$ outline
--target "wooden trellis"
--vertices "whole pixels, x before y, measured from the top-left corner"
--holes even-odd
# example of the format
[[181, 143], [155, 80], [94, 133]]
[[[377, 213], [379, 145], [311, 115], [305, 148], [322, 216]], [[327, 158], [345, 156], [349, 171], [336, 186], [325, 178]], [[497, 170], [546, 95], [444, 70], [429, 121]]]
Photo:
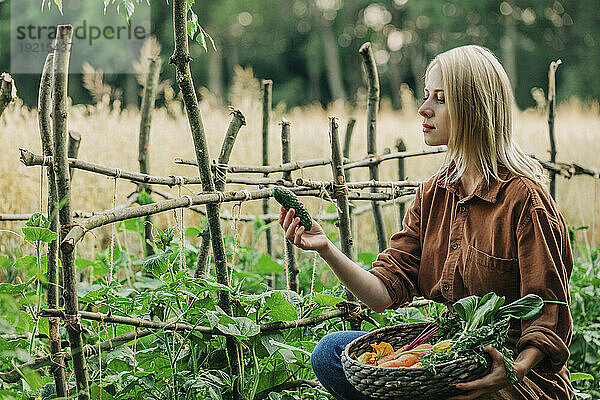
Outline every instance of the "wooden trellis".
[[[147, 156], [152, 112], [160, 62], [153, 60], [145, 85], [139, 145], [140, 172], [123, 170], [77, 159], [75, 150], [67, 156], [67, 132], [66, 92], [72, 27], [63, 25], [58, 27], [56, 51], [47, 58], [41, 82], [38, 107], [42, 155], [20, 148], [21, 160], [26, 166], [47, 167], [49, 215], [57, 207], [59, 198], [67, 200], [56, 219], [52, 220], [51, 229], [60, 232], [59, 240], [50, 244], [48, 255], [48, 281], [53, 290], [48, 291], [47, 308], [40, 311], [39, 316], [50, 318], [51, 355], [24, 364], [7, 373], [0, 373], [0, 378], [6, 382], [16, 382], [21, 376], [18, 371], [25, 367], [34, 369], [52, 365], [58, 396], [67, 397], [65, 378], [65, 360], [73, 360], [78, 399], [90, 399], [86, 358], [160, 330], [196, 332], [225, 336], [229, 363], [232, 375], [240, 375], [239, 345], [231, 335], [227, 335], [214, 328], [189, 324], [185, 321], [174, 319], [162, 322], [122, 316], [79, 311], [74, 264], [75, 249], [85, 234], [99, 227], [137, 217], [148, 218], [158, 213], [185, 207], [208, 216], [209, 223], [202, 237], [202, 244], [195, 275], [202, 276], [206, 272], [209, 246], [212, 245], [218, 282], [229, 287], [228, 270], [220, 224], [221, 219], [255, 220], [255, 216], [220, 213], [220, 204], [227, 202], [263, 201], [263, 221], [277, 220], [278, 214], [269, 214], [268, 200], [272, 195], [272, 185], [284, 185], [300, 196], [323, 197], [323, 193], [336, 201], [338, 213], [318, 214], [317, 219], [338, 219], [342, 251], [351, 259], [353, 252], [351, 217], [371, 209], [375, 219], [379, 251], [388, 246], [381, 210], [382, 205], [401, 204], [412, 199], [419, 182], [405, 180], [403, 162], [406, 158], [445, 152], [443, 147], [430, 150], [407, 151], [402, 141], [397, 142], [397, 152], [378, 154], [375, 147], [376, 118], [379, 99], [379, 81], [369, 42], [360, 48], [365, 66], [369, 91], [367, 111], [367, 158], [355, 161], [347, 159], [355, 120], [348, 121], [343, 154], [338, 139], [338, 121], [332, 117], [329, 121], [331, 156], [326, 158], [291, 161], [289, 147], [290, 122], [282, 121], [282, 164], [268, 165], [268, 122], [270, 117], [272, 81], [263, 81], [263, 165], [230, 165], [229, 160], [238, 131], [246, 122], [240, 110], [232, 109], [232, 118], [218, 160], [211, 165], [206, 146], [206, 138], [189, 66], [189, 55], [185, 25], [186, 0], [173, 0], [175, 38], [175, 49], [170, 61], [176, 68], [177, 81], [182, 92], [196, 152], [196, 160], [175, 159], [176, 164], [198, 166], [199, 176], [150, 176]], [[134, 206], [139, 196], [137, 192], [123, 205], [98, 213], [71, 210], [70, 203], [72, 173], [76, 169], [137, 183], [139, 191], [144, 190], [163, 196], [165, 200], [150, 204]], [[260, 324], [260, 333], [313, 325], [332, 318], [343, 318], [351, 323], [352, 328], [359, 329], [363, 320], [379, 325], [365, 314], [365, 305], [354, 301], [351, 293], [347, 292], [348, 301], [339, 303], [337, 308], [314, 316], [289, 321]], [[93, 346], [82, 346], [81, 319], [129, 325], [144, 329], [127, 333]], [[583, 174], [600, 178], [599, 170], [572, 164], [557, 163], [553, 156], [550, 162], [540, 161], [544, 168], [567, 177]], [[303, 177], [293, 181], [290, 172], [322, 165], [332, 165], [332, 181], [318, 181]], [[377, 168], [382, 161], [399, 160], [399, 181], [379, 181]], [[184, 186], [202, 184], [202, 191], [197, 195], [174, 196], [152, 186]], [[14, 86], [11, 77], [3, 74], [0, 95], [0, 114], [14, 97]], [[294, 247], [288, 244], [286, 248], [290, 288], [297, 291], [297, 271], [294, 261]], [[368, 166], [370, 173], [370, 181], [350, 182], [350, 169]], [[67, 354], [61, 350], [58, 332], [60, 319], [67, 329], [71, 351]], [[64, 309], [59, 309], [57, 258], [59, 254], [63, 270], [63, 289]], [[228, 315], [233, 315], [229, 291], [220, 290], [219, 305]], [[260, 187], [254, 190], [225, 191], [226, 182]], [[0, 214], [0, 220], [27, 220], [30, 214]], [[348, 200], [367, 200], [371, 205], [350, 209]], [[233, 173], [256, 173], [264, 176], [254, 178], [227, 176]], [[241, 399], [239, 379], [234, 390], [234, 399]], [[73, 135], [70, 148], [78, 149], [77, 135]], [[413, 302], [407, 306], [418, 307], [432, 302]], [[267, 238], [267, 250], [272, 253], [272, 241]], [[267, 175], [280, 172], [283, 178], [274, 178]], [[152, 231], [146, 229], [145, 240], [147, 244]], [[553, 113], [549, 122], [551, 134], [553, 127]], [[145, 255], [151, 254], [151, 246], [146, 246]], [[82, 218], [74, 224], [73, 217]]]

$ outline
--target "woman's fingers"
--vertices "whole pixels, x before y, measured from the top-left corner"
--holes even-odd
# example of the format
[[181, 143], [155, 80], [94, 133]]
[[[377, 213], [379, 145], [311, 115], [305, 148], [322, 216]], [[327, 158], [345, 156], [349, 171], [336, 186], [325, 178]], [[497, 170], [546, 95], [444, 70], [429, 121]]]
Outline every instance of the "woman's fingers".
[[282, 226], [283, 228], [283, 223], [287, 213], [284, 207], [282, 206], [281, 206], [279, 218], [279, 221], [278, 221], [281, 227]]
[[304, 226], [300, 226], [295, 232], [294, 243], [295, 245], [299, 246], [301, 245], [302, 235], [305, 231], [305, 227]]
[[282, 226], [286, 232], [289, 226], [292, 221], [295, 214], [295, 210], [293, 209], [291, 209], [286, 213]]
[[289, 225], [286, 231], [286, 239], [293, 243], [294, 243], [294, 239], [296, 227], [298, 226], [300, 219], [297, 217], [292, 220], [292, 221]]

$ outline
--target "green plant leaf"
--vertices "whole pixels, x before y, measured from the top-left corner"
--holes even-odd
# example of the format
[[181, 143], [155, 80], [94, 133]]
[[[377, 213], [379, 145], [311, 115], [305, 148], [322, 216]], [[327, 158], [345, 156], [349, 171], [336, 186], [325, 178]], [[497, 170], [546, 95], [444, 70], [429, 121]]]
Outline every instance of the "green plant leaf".
[[296, 309], [292, 303], [285, 299], [280, 291], [274, 291], [266, 300], [266, 305], [271, 309], [269, 315], [276, 320], [281, 321], [289, 321], [297, 319], [297, 313]]
[[135, 6], [132, 0], [124, 0], [118, 4], [117, 9], [118, 13], [129, 22], [130, 18], [133, 14], [135, 10]]
[[271, 258], [271, 256], [267, 253], [263, 253], [258, 260], [253, 266], [252, 269], [256, 272], [260, 274], [267, 274], [280, 273], [284, 272], [284, 267], [280, 264]]
[[62, 16], [63, 13], [62, 2], [62, 0], [54, 0], [54, 4], [56, 4]]
[[39, 241], [49, 243], [56, 239], [58, 235], [54, 232], [47, 228], [37, 227], [23, 227], [22, 230], [25, 236], [25, 240], [33, 242]]
[[185, 232], [185, 236], [188, 237], [197, 237], [202, 231], [197, 227], [194, 226], [186, 228]]
[[592, 380], [594, 379], [593, 375], [587, 373], [579, 372], [571, 372], [570, 375], [570, 381], [573, 382], [583, 380]]
[[155, 202], [152, 198], [146, 191], [147, 190], [143, 189], [142, 190], [139, 194], [137, 202], [140, 205], [145, 205], [155, 203]]
[[199, 25], [199, 32], [196, 36], [196, 42], [200, 44], [204, 49], [207, 53], [207, 46], [205, 32]]
[[26, 223], [26, 226], [31, 227], [36, 227], [47, 228], [50, 226], [50, 222], [43, 214], [39, 213], [34, 213], [29, 219]]
[[143, 266], [145, 271], [149, 272], [158, 277], [165, 273], [169, 267], [169, 258], [173, 252], [170, 250], [168, 250], [159, 254], [150, 256], [144, 260]]
[[376, 253], [368, 252], [361, 252], [363, 253], [358, 253], [357, 257], [358, 261], [362, 263], [364, 265], [370, 266], [375, 259], [376, 261], [377, 255]]
[[537, 316], [541, 313], [544, 303], [543, 299], [539, 296], [534, 294], [529, 294], [509, 304], [502, 307], [498, 310], [497, 318], [511, 317], [517, 319], [529, 320]]
[[322, 306], [334, 306], [338, 303], [344, 301], [344, 298], [334, 296], [318, 293], [314, 295], [313, 300], [315, 302]]
[[14, 295], [18, 295], [22, 293], [20, 292], [26, 291], [29, 286], [35, 279], [35, 277], [31, 277], [27, 282], [20, 284], [0, 283], [0, 294]]

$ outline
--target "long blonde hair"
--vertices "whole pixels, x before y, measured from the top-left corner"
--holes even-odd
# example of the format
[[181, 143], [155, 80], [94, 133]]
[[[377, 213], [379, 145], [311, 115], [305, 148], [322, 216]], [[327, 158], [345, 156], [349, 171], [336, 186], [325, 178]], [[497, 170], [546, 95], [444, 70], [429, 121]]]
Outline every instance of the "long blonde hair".
[[498, 174], [498, 163], [502, 164], [515, 174], [527, 177], [543, 185], [548, 182], [548, 178], [539, 162], [527, 155], [513, 139], [512, 124], [512, 105], [514, 101], [509, 79], [503, 67], [497, 59], [488, 49], [473, 45], [468, 45], [455, 48], [440, 54], [433, 59], [427, 68], [425, 79], [434, 65], [439, 65], [443, 77], [445, 98], [449, 108], [450, 128], [446, 157], [441, 167], [440, 172], [454, 160], [456, 167], [451, 174], [446, 175], [447, 183], [456, 182], [468, 168], [480, 172], [488, 183], [492, 177], [500, 181]]

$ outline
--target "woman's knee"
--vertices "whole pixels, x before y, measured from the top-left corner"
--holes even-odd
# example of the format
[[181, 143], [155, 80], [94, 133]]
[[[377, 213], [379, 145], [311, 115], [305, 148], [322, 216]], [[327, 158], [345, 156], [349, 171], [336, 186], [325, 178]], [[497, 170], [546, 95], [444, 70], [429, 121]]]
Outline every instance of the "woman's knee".
[[328, 369], [332, 367], [332, 364], [336, 364], [340, 362], [341, 353], [347, 344], [349, 343], [357, 337], [364, 335], [367, 332], [351, 331], [338, 331], [329, 333], [320, 340], [315, 347], [311, 355], [311, 364], [315, 372], [319, 369]]

